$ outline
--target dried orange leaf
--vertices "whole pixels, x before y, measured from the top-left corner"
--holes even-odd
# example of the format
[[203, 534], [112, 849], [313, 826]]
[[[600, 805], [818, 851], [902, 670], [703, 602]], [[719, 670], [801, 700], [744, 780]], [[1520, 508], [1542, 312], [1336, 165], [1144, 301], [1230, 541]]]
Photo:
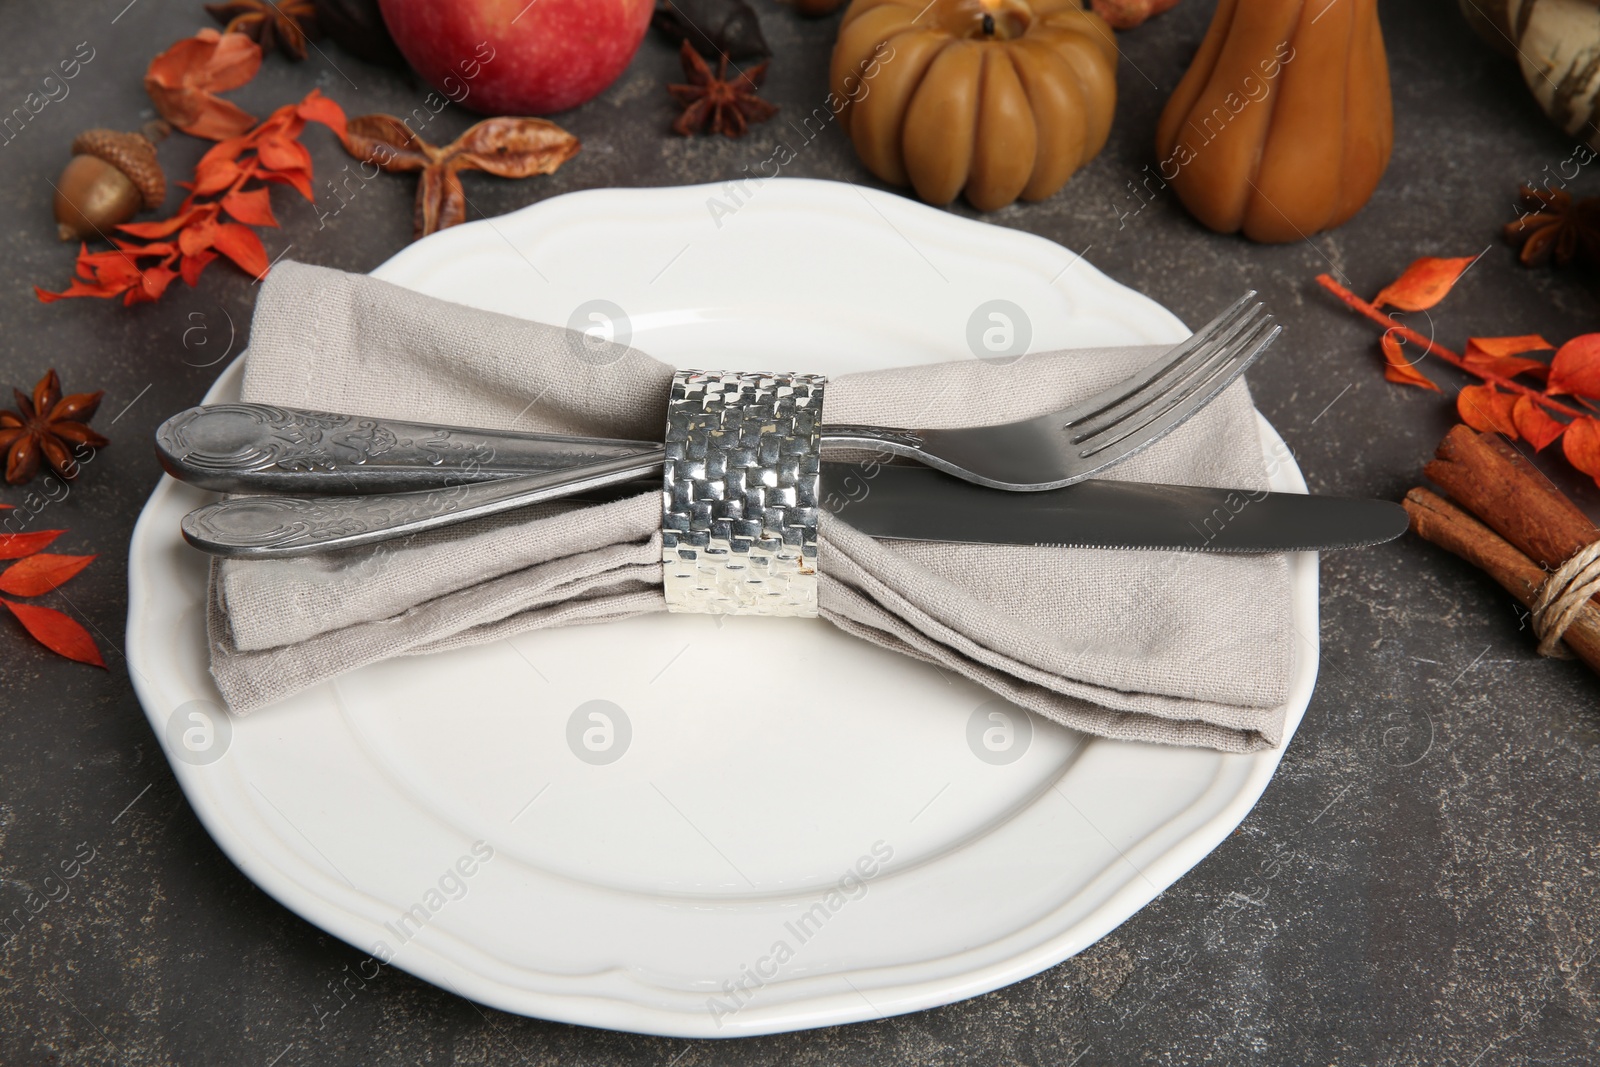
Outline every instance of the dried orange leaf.
[[1564, 393], [1600, 398], [1600, 333], [1582, 335], [1569, 340], [1558, 349], [1552, 362], [1548, 390], [1551, 394]]
[[1571, 422], [1563, 438], [1563, 450], [1566, 457], [1573, 466], [1596, 480], [1600, 485], [1600, 421], [1587, 417], [1580, 417]]
[[1525, 373], [1541, 378], [1547, 377], [1550, 368], [1548, 364], [1515, 353], [1554, 347], [1546, 343], [1522, 348], [1513, 343], [1541, 339], [1531, 335], [1526, 338], [1469, 338], [1463, 360], [1470, 367], [1509, 378]]
[[1531, 351], [1551, 350], [1556, 347], [1538, 334], [1468, 339], [1468, 351], [1475, 350], [1489, 357], [1500, 357], [1517, 355]]
[[0, 559], [19, 559], [40, 551], [62, 534], [65, 530], [45, 530], [25, 533], [12, 533], [0, 534]]
[[192, 255], [183, 256], [180, 266], [180, 273], [187, 285], [194, 288], [198, 283], [199, 275], [210, 262], [217, 258], [218, 253], [208, 249]]
[[1469, 338], [1463, 357], [1467, 365], [1509, 378], [1526, 373], [1542, 379], [1549, 374], [1549, 365], [1542, 361], [1524, 357], [1523, 353], [1556, 348], [1541, 336], [1535, 334], [1503, 337]]
[[148, 222], [119, 224], [118, 229], [138, 237], [149, 238], [157, 238], [169, 236], [182, 230], [194, 223], [196, 219], [213, 210], [210, 204], [183, 211], [167, 219]]
[[197, 210], [192, 220], [178, 235], [178, 244], [182, 253], [187, 256], [193, 256], [213, 245], [220, 222], [219, 217], [220, 210], [218, 205], [213, 204]]
[[1475, 385], [1462, 388], [1457, 397], [1457, 408], [1462, 421], [1479, 432], [1498, 432], [1514, 440], [1519, 436], [1513, 414], [1514, 396], [1499, 391], [1491, 385]]
[[346, 137], [346, 117], [342, 108], [330, 98], [323, 96], [319, 89], [313, 89], [295, 108], [295, 113], [301, 120], [317, 122], [331, 129], [342, 142]]
[[165, 266], [158, 265], [144, 269], [141, 275], [139, 284], [125, 292], [124, 305], [130, 305], [140, 302], [154, 302], [160, 298], [173, 280], [179, 276], [179, 272]]
[[269, 189], [265, 187], [248, 190], [236, 190], [225, 195], [221, 201], [221, 208], [238, 221], [253, 226], [277, 227], [279, 224], [271, 210]]
[[1476, 257], [1443, 258], [1423, 257], [1414, 261], [1398, 279], [1379, 292], [1373, 302], [1377, 307], [1392, 306], [1407, 311], [1418, 311], [1433, 307], [1447, 295], [1461, 275]]
[[245, 225], [225, 223], [217, 226], [212, 244], [215, 249], [232, 260], [247, 273], [258, 279], [266, 274], [270, 264], [260, 237]]
[[279, 134], [262, 137], [256, 145], [258, 159], [263, 166], [272, 171], [310, 171], [312, 166], [310, 154], [303, 144], [292, 135]]
[[74, 556], [40, 553], [23, 559], [0, 572], [0, 591], [17, 596], [37, 596], [51, 591], [79, 573], [96, 557], [92, 555]]
[[290, 185], [308, 201], [314, 201], [314, 193], [312, 188], [310, 171], [265, 171], [256, 176], [269, 182], [286, 184]]
[[152, 62], [150, 69], [161, 80], [179, 84], [186, 82], [207, 91], [222, 92], [240, 88], [254, 78], [262, 64], [262, 53], [258, 43], [244, 33], [224, 33], [208, 27], [197, 32], [195, 37], [181, 40]]
[[1542, 450], [1562, 435], [1567, 426], [1547, 414], [1542, 407], [1528, 396], [1517, 396], [1512, 412], [1513, 420], [1518, 431], [1537, 450]]
[[93, 640], [88, 633], [77, 621], [58, 611], [36, 605], [14, 602], [0, 598], [2, 602], [33, 637], [52, 651], [69, 659], [103, 668], [105, 664]]
[[261, 48], [245, 34], [237, 33], [218, 34], [214, 29], [203, 29], [194, 37], [177, 42], [151, 62], [144, 78], [145, 87], [161, 116], [183, 132], [214, 140], [236, 137], [257, 124], [254, 118], [232, 103], [213, 94], [239, 87], [253, 78], [261, 64]]
[[1382, 335], [1380, 344], [1385, 360], [1385, 378], [1394, 383], [1411, 385], [1436, 391], [1440, 391], [1438, 386], [1417, 370], [1405, 356], [1402, 345], [1391, 330]]
[[[245, 172], [235, 158], [226, 154], [213, 155], [209, 153], [197, 164], [191, 190], [191, 197], [208, 196], [214, 195], [232, 186]], [[219, 147], [232, 142], [219, 142]]]

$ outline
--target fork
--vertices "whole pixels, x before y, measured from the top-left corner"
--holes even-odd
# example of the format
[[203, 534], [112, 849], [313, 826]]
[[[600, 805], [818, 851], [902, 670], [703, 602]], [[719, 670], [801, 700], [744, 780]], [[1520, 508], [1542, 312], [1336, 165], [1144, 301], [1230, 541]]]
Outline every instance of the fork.
[[904, 430], [862, 425], [822, 425], [823, 446], [864, 446], [909, 457], [966, 480], [1003, 490], [1034, 491], [1058, 488], [1089, 478], [1151, 445], [1200, 410], [1249, 367], [1282, 331], [1249, 290], [1199, 331], [1127, 379], [1075, 405], [1023, 421], [969, 428]]
[[[660, 469], [665, 450], [656, 443], [502, 434], [524, 467], [493, 468], [495, 433], [242, 405], [224, 405], [216, 409], [196, 408], [176, 415], [158, 430], [158, 451], [167, 470], [177, 478], [222, 491], [285, 487], [285, 473], [338, 488], [394, 488], [394, 471], [382, 474], [383, 449], [351, 466], [307, 472], [304, 422], [358, 426], [362, 434], [397, 437], [390, 426], [436, 434], [440, 443], [467, 434], [490, 451], [488, 464], [423, 466], [410, 474], [431, 476], [432, 490], [339, 497], [235, 497], [199, 508], [183, 519], [182, 532], [190, 544], [214, 554], [245, 558], [295, 555], [380, 541], [622, 483]], [[1250, 291], [1195, 334], [1119, 384], [1067, 409], [1020, 422], [950, 430], [911, 430], [862, 425], [822, 426], [823, 446], [865, 447], [911, 457], [969, 481], [1005, 490], [1032, 491], [1059, 488], [1091, 477], [1159, 440], [1208, 403], [1251, 365], [1281, 332]], [[238, 433], [243, 412], [244, 437], [226, 440], [196, 432], [208, 411], [233, 413], [228, 429]], [[271, 437], [273, 419], [301, 419], [288, 440]], [[328, 457], [319, 433], [311, 433], [320, 458]], [[586, 461], [572, 464], [575, 441], [581, 444]], [[551, 454], [564, 457], [566, 462], [540, 466]], [[548, 443], [555, 451], [541, 457], [537, 450]]]
[[[1249, 291], [1191, 337], [1128, 378], [1068, 409], [1018, 422], [953, 430], [905, 430], [873, 426], [821, 427], [824, 445], [862, 446], [909, 456], [969, 481], [1006, 490], [1049, 490], [1084, 480], [1163, 438], [1227, 387], [1282, 333]], [[592, 458], [507, 477], [496, 471], [439, 465], [434, 484], [449, 488], [359, 496], [236, 496], [195, 510], [182, 519], [182, 535], [199, 550], [235, 558], [278, 558], [378, 542], [623, 483], [658, 470], [667, 454], [660, 444], [642, 442], [586, 442]], [[320, 433], [272, 437], [218, 442], [199, 432], [207, 408], [194, 408], [167, 421], [158, 432], [163, 463], [173, 476], [225, 491], [283, 485], [275, 476], [304, 469], [307, 442], [321, 447]], [[287, 411], [303, 421], [357, 424], [361, 435], [395, 435], [381, 420]], [[524, 450], [547, 444], [569, 452], [585, 438], [552, 438], [522, 433], [505, 437]], [[358, 485], [366, 463], [307, 474], [331, 485]], [[222, 410], [253, 411], [258, 429], [285, 410], [226, 404]], [[440, 443], [464, 433], [494, 440], [487, 431], [407, 426], [432, 432]], [[191, 437], [206, 443], [196, 454], [183, 451]], [[373, 467], [381, 467], [385, 448], [377, 448]]]
[[[156, 432], [157, 453], [167, 471], [180, 480], [216, 491], [386, 493], [446, 487], [531, 473], [570, 470], [577, 479], [605, 471], [613, 478], [647, 475], [662, 462], [660, 443], [439, 426], [260, 405], [235, 403], [191, 408], [170, 418]], [[963, 429], [902, 429], [876, 426], [822, 424], [823, 448], [859, 447], [906, 456], [978, 484], [1015, 491], [1049, 490], [1091, 477], [1152, 444], [1208, 403], [1244, 371], [1281, 332], [1250, 291], [1203, 328], [1126, 379], [1088, 399], [1060, 411], [1017, 422]], [[560, 482], [545, 480], [546, 489], [559, 489]], [[609, 460], [635, 460], [617, 467]]]

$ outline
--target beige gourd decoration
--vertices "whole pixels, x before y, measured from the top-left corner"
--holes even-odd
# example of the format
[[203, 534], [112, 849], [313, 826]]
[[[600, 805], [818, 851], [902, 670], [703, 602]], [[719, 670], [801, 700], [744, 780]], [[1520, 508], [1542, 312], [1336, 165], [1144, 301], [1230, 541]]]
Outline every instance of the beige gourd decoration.
[[996, 210], [1018, 199], [1035, 200], [1050, 196], [1103, 147], [1109, 132], [1116, 99], [1115, 70], [1118, 55], [1113, 33], [1100, 17], [1083, 9], [1079, 0], [854, 0], [843, 18], [832, 59], [830, 78], [841, 124], [866, 167], [887, 183], [912, 186], [923, 201], [943, 205], [962, 195], [979, 210]]
[[1458, 0], [1463, 13], [1478, 34], [1503, 53], [1516, 59], [1527, 85], [1547, 115], [1569, 135], [1584, 139], [1590, 147], [1600, 149], [1600, 52], [1600, 9], [1593, 0]]
[[1387, 62], [1374, 0], [1222, 0], [1193, 62], [1162, 112], [1156, 136], [1160, 175], [1201, 223], [1220, 233], [1242, 232], [1248, 239], [1271, 243], [1292, 241], [1343, 224], [1367, 202], [1386, 168], [1394, 139]]

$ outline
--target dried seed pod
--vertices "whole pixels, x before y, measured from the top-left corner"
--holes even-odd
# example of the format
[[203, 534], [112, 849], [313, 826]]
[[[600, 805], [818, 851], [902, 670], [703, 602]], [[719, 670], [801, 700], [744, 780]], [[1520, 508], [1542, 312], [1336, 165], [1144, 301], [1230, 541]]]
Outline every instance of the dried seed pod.
[[104, 235], [110, 228], [133, 217], [139, 210], [157, 208], [165, 198], [166, 184], [152, 141], [142, 133], [128, 133], [106, 129], [93, 129], [80, 134], [72, 143], [73, 157], [57, 182], [54, 211], [61, 240], [81, 240]]

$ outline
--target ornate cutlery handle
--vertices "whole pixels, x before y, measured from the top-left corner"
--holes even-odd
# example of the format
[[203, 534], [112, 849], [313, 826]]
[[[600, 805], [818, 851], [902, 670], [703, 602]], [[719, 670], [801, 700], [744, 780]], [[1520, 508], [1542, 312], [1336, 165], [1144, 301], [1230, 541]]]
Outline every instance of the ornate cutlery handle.
[[382, 493], [465, 485], [514, 475], [576, 467], [602, 460], [660, 452], [658, 443], [460, 428], [247, 403], [193, 407], [170, 418], [156, 431], [157, 451], [165, 470], [179, 479], [215, 491]]
[[[171, 417], [156, 431], [157, 454], [167, 472], [177, 479], [214, 491], [356, 494], [401, 492], [444, 488], [578, 466], [605, 459], [652, 454], [660, 450], [659, 443], [441, 426], [363, 416], [318, 412], [253, 403], [231, 403], [190, 408]], [[920, 458], [922, 439], [916, 431], [871, 426], [823, 425], [823, 447], [868, 449]]]
[[657, 445], [654, 452], [611, 458], [564, 469], [426, 491], [364, 496], [329, 497], [252, 496], [226, 499], [195, 510], [185, 517], [180, 528], [189, 544], [214, 555], [247, 559], [281, 558], [382, 541], [612, 485], [660, 471], [665, 451]]

